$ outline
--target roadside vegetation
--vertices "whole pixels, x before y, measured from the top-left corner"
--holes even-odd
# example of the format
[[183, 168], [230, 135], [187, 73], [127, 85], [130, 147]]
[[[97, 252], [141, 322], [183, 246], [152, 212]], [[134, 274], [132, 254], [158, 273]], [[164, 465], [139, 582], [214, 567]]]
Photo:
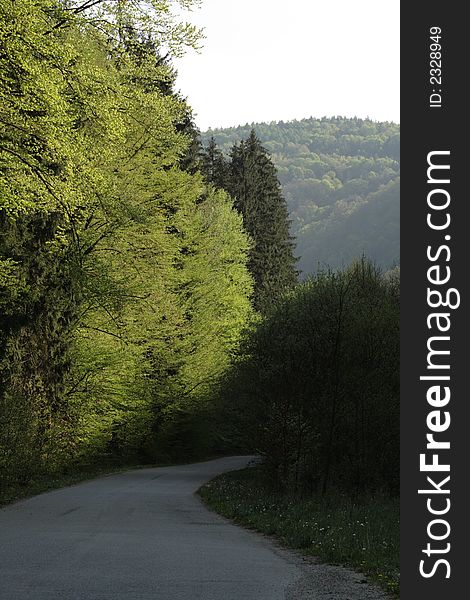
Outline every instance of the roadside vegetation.
[[275, 536], [287, 545], [330, 562], [344, 564], [362, 571], [389, 591], [398, 592], [399, 521], [399, 289], [397, 272], [384, 274], [369, 261], [362, 258], [343, 271], [325, 271], [298, 285], [275, 303], [261, 321], [245, 335], [239, 351], [221, 385], [220, 431], [235, 447], [263, 457], [263, 464], [255, 469], [224, 475], [202, 488], [201, 495], [212, 508], [240, 523]]
[[362, 495], [355, 498], [341, 493], [332, 493], [325, 497], [318, 495], [301, 496], [287, 493], [280, 494], [271, 487], [264, 477], [262, 467], [251, 468], [221, 475], [205, 485], [198, 492], [210, 508], [239, 524], [274, 537], [284, 545], [297, 550], [306, 555], [318, 557], [329, 564], [338, 564], [356, 569], [381, 586], [385, 591], [398, 595], [399, 587], [399, 499], [383, 495]]

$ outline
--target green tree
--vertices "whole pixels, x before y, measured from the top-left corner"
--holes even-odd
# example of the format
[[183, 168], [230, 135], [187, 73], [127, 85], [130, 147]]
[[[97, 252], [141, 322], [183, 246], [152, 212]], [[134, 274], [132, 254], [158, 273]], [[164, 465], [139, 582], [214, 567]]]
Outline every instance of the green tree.
[[269, 315], [248, 332], [221, 391], [224, 397], [223, 421], [226, 435], [241, 447], [262, 454], [266, 460], [266, 467], [276, 485], [289, 489], [328, 491], [332, 488], [341, 491], [373, 489], [397, 492], [399, 456], [399, 312], [397, 286], [390, 276], [385, 277], [368, 261], [362, 260], [341, 271], [320, 273], [286, 294]]
[[297, 282], [297, 272], [295, 268], [294, 246], [293, 239], [289, 232], [290, 223], [286, 204], [277, 177], [276, 170], [267, 152], [261, 144], [253, 129], [248, 139], [233, 147], [231, 151], [228, 191], [234, 199], [235, 207], [243, 216], [244, 227], [254, 242], [250, 254], [249, 267], [255, 283], [254, 306], [264, 313], [278, 297], [287, 289], [291, 288]]
[[211, 183], [218, 188], [227, 190], [229, 187], [229, 165], [222, 151], [217, 146], [213, 137], [211, 137], [206, 147], [202, 148], [200, 153], [201, 161], [201, 170], [205, 176], [207, 181]]
[[170, 14], [171, 2], [52, 3], [48, 0], [0, 0], [0, 84], [2, 140], [0, 149], [2, 203], [0, 217], [0, 476], [23, 481], [41, 470], [51, 472], [80, 460], [132, 457], [156, 459], [155, 452], [164, 445], [157, 439], [181, 411], [194, 415], [200, 406], [209, 413], [214, 381], [222, 374], [250, 311], [251, 282], [246, 266], [248, 242], [241, 220], [224, 193], [207, 185], [191, 160], [190, 148], [195, 138], [187, 104], [173, 91], [174, 73], [163, 52], [178, 52], [184, 44], [196, 43], [194, 29], [178, 24]]

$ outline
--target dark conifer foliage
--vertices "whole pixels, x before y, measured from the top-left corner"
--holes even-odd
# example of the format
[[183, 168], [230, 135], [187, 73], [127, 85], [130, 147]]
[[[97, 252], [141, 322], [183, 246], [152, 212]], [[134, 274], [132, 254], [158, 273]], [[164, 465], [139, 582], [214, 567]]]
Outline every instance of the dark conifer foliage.
[[217, 146], [213, 137], [209, 141], [207, 147], [203, 148], [200, 155], [201, 159], [201, 169], [204, 174], [206, 179], [214, 185], [215, 187], [227, 190], [229, 186], [229, 164], [221, 150]]
[[290, 237], [288, 211], [277, 176], [276, 170], [267, 152], [261, 144], [253, 129], [248, 139], [232, 148], [228, 191], [235, 200], [235, 207], [243, 216], [245, 228], [253, 240], [253, 246], [250, 254], [249, 267], [255, 282], [255, 307], [264, 312], [282, 292], [296, 284], [297, 276], [295, 264], [293, 237]]
[[290, 224], [286, 202], [283, 196], [275, 167], [267, 151], [261, 144], [253, 129], [249, 137], [232, 147], [228, 164], [212, 138], [202, 156], [203, 170], [208, 180], [216, 186], [224, 188], [234, 199], [235, 207], [242, 215], [245, 229], [252, 239], [252, 248], [250, 253], [249, 268], [255, 282], [254, 299], [254, 306], [262, 312], [268, 311], [273, 302], [286, 290], [295, 285], [298, 274], [295, 267], [294, 242], [289, 230]]

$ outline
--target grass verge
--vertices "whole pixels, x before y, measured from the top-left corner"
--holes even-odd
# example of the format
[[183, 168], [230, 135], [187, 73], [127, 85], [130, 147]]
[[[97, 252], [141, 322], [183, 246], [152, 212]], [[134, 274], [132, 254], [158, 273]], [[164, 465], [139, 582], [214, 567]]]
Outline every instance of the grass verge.
[[264, 482], [261, 466], [240, 470], [218, 476], [199, 490], [199, 494], [210, 508], [240, 524], [275, 537], [285, 545], [298, 550], [307, 555], [316, 556], [328, 563], [345, 565], [362, 572], [388, 592], [398, 596], [399, 589], [399, 500], [385, 497], [367, 497], [355, 499], [342, 495], [326, 497], [296, 497], [275, 493]]

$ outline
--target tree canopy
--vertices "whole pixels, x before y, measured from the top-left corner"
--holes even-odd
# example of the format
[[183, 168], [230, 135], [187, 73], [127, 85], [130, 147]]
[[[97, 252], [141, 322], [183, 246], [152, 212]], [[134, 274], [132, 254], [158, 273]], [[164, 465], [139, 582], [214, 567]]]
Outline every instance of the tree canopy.
[[271, 305], [283, 291], [294, 286], [297, 280], [296, 262], [293, 239], [289, 232], [290, 224], [286, 203], [282, 194], [275, 167], [269, 155], [258, 139], [253, 129], [247, 139], [231, 147], [229, 160], [226, 160], [212, 138], [201, 154], [202, 168], [207, 180], [216, 186], [226, 190], [234, 200], [234, 206], [242, 216], [244, 227], [252, 241], [248, 266], [254, 281], [254, 306], [263, 313], [269, 310]]
[[[188, 421], [207, 426], [204, 416], [215, 382], [226, 367], [242, 329], [251, 317], [252, 282], [247, 267], [249, 240], [227, 194], [206, 184], [190, 158], [195, 132], [188, 106], [173, 90], [174, 74], [167, 56], [198, 40], [195, 30], [173, 20], [170, 2], [52, 2], [48, 0], [0, 1], [1, 192], [0, 225], [0, 470], [3, 479], [28, 479], [33, 473], [52, 472], [74, 462], [109, 456], [140, 457], [152, 461], [171, 430], [178, 430], [182, 440]], [[210, 444], [211, 431], [207, 431], [205, 444]]]

